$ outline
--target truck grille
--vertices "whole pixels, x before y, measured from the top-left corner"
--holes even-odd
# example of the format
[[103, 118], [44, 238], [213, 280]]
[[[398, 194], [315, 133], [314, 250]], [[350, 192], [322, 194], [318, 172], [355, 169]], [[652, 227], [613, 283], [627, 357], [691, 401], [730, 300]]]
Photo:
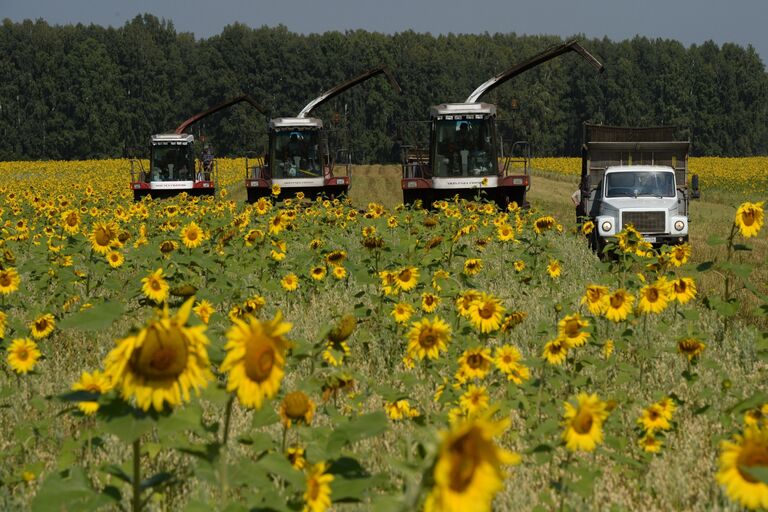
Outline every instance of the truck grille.
[[622, 229], [626, 228], [626, 226], [630, 224], [641, 233], [664, 233], [666, 228], [665, 217], [665, 212], [661, 211], [642, 211], [638, 212], [622, 212]]

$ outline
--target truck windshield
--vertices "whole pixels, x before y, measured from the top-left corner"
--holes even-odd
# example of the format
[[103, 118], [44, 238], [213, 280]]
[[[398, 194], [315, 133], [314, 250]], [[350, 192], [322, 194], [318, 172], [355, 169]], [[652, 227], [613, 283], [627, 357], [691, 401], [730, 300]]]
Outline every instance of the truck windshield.
[[195, 167], [191, 145], [183, 144], [154, 144], [152, 147], [151, 162], [151, 173], [150, 177], [151, 181], [184, 181], [193, 180]]
[[319, 147], [319, 130], [285, 130], [275, 132], [272, 146], [273, 174], [273, 178], [309, 178], [321, 176], [322, 170]]
[[606, 179], [606, 197], [639, 197], [643, 196], [666, 197], [676, 197], [675, 184], [675, 176], [673, 172], [645, 171], [620, 171], [607, 174]]
[[462, 176], [486, 176], [498, 174], [492, 142], [493, 134], [493, 121], [489, 118], [483, 119], [435, 120], [435, 174], [439, 177]]

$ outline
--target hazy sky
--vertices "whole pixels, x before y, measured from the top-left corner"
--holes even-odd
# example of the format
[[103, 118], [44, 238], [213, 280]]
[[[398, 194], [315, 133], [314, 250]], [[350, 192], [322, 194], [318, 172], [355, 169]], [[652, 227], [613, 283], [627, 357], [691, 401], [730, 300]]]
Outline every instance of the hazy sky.
[[177, 31], [192, 32], [201, 39], [221, 32], [223, 27], [237, 21], [253, 27], [282, 24], [292, 31], [302, 33], [320, 33], [331, 30], [361, 29], [389, 33], [411, 29], [418, 32], [449, 33], [515, 32], [519, 34], [553, 34], [565, 37], [580, 34], [590, 37], [607, 37], [618, 41], [638, 35], [676, 39], [687, 45], [713, 40], [717, 43], [733, 42], [745, 46], [751, 43], [765, 63], [768, 59], [768, 1], [762, 0], [584, 0], [260, 0], [0, 0], [0, 17], [17, 21], [42, 18], [52, 24], [87, 23], [118, 27], [139, 13], [150, 13], [173, 21]]

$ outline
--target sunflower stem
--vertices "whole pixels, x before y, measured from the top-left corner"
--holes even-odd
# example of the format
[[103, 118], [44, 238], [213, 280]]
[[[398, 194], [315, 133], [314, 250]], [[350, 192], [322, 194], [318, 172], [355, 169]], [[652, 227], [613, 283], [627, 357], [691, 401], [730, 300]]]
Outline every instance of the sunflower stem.
[[142, 509], [141, 492], [141, 485], [140, 449], [141, 449], [140, 438], [137, 438], [133, 443], [133, 474], [132, 485], [133, 489], [132, 504], [132, 512], [138, 512]]
[[285, 426], [283, 426], [282, 436], [281, 447], [281, 452], [285, 454], [286, 448], [286, 444], [287, 434], [288, 428]]
[[228, 442], [230, 425], [234, 399], [234, 395], [231, 394], [225, 407], [224, 429], [222, 435], [222, 446], [226, 446]]

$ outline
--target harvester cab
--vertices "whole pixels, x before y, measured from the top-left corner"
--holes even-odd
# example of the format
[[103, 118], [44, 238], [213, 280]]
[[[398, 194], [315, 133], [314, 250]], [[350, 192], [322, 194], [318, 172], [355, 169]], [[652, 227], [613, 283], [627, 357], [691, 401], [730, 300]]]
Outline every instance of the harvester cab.
[[510, 79], [536, 66], [570, 51], [577, 52], [601, 72], [604, 67], [575, 40], [552, 47], [490, 79], [481, 85], [462, 103], [444, 103], [430, 108], [430, 139], [428, 158], [424, 158], [422, 151], [408, 147], [404, 149], [402, 187], [404, 204], [412, 204], [418, 201], [425, 207], [430, 207], [436, 201], [457, 196], [473, 200], [481, 191], [489, 199], [494, 201], [502, 208], [513, 202], [523, 206], [525, 202], [525, 195], [530, 185], [530, 172], [529, 168], [530, 146], [526, 141], [516, 142], [511, 146], [515, 151], [505, 155], [497, 131], [497, 110], [495, 105], [479, 102], [481, 96]]
[[253, 202], [262, 197], [271, 196], [274, 184], [280, 188], [279, 197], [289, 197], [301, 192], [307, 197], [312, 198], [322, 195], [326, 197], [333, 198], [347, 194], [350, 186], [351, 170], [351, 161], [347, 153], [343, 166], [337, 166], [337, 160], [329, 147], [327, 134], [321, 119], [308, 116], [312, 110], [350, 88], [379, 74], [385, 74], [395, 91], [400, 92], [400, 87], [389, 71], [382, 66], [367, 71], [326, 91], [306, 105], [296, 117], [273, 118], [269, 122], [269, 147], [264, 159], [251, 159], [246, 162], [246, 175], [245, 182], [248, 201]]
[[195, 135], [185, 132], [191, 125], [206, 117], [240, 102], [247, 102], [263, 114], [268, 115], [267, 111], [246, 94], [219, 104], [184, 121], [171, 133], [152, 135], [150, 141], [149, 169], [145, 169], [142, 160], [132, 158], [130, 163], [131, 183], [135, 201], [147, 195], [157, 198], [168, 197], [184, 192], [193, 195], [215, 195], [218, 182], [218, 163], [208, 147], [198, 160], [195, 155]]

